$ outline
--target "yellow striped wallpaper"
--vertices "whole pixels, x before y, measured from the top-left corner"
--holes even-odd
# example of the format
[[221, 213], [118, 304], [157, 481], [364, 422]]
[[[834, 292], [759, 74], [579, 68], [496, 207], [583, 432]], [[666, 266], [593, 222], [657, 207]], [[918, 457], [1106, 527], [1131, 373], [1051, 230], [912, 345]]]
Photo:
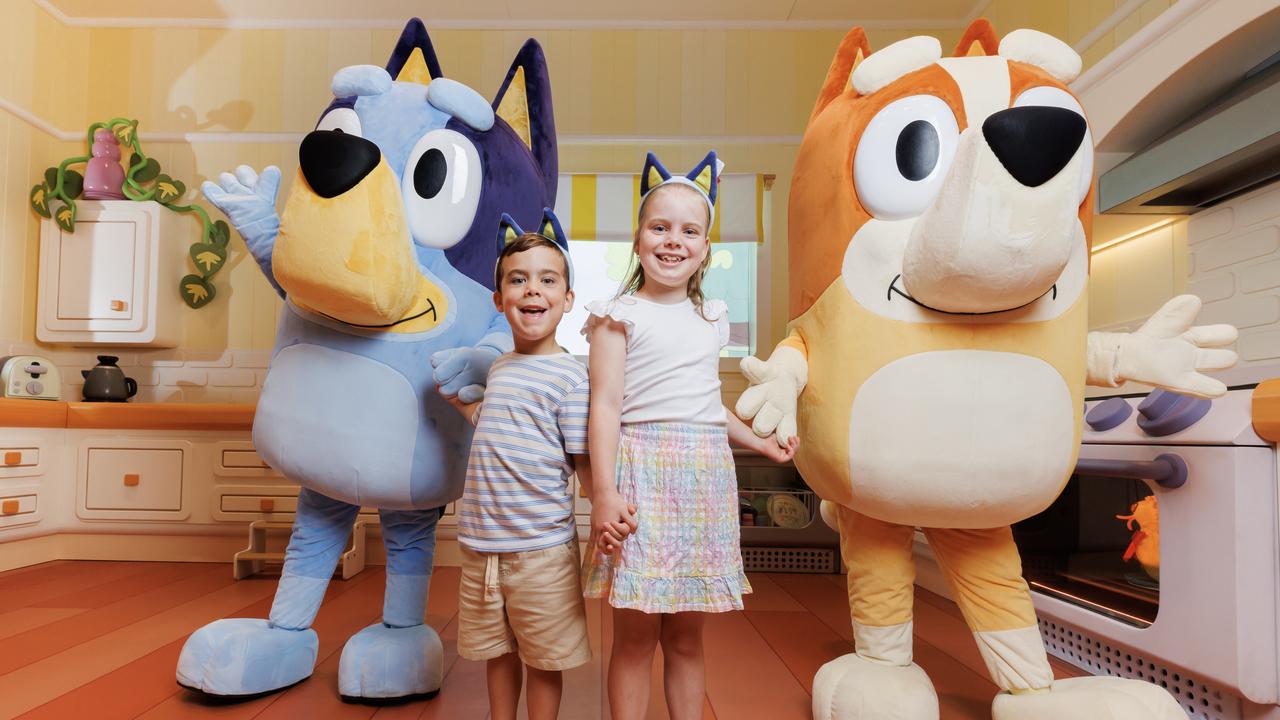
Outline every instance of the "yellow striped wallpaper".
[[[730, 172], [777, 174], [772, 196], [770, 257], [775, 299], [786, 297], [786, 200], [797, 140], [842, 31], [817, 30], [540, 30], [536, 32], [444, 30], [431, 33], [445, 73], [492, 97], [520, 45], [531, 34], [543, 44], [551, 70], [562, 172], [637, 172], [646, 150], [655, 150], [669, 168], [690, 167], [707, 152], [709, 140], [688, 141], [681, 138], [733, 138], [715, 143]], [[194, 189], [204, 179], [243, 162], [257, 167], [275, 163], [291, 178], [297, 153], [294, 142], [146, 142], [146, 133], [301, 133], [310, 129], [329, 98], [329, 80], [337, 68], [356, 63], [383, 64], [399, 32], [392, 30], [330, 29], [262, 30], [199, 28], [89, 28], [64, 26], [31, 0], [0, 0], [0, 99], [60, 129], [81, 131], [92, 121], [119, 115], [139, 117], [145, 147], [167, 171]], [[59, 141], [0, 108], [0, 154], [4, 159], [0, 229], [0, 339], [33, 340], [38, 225], [26, 206], [26, 192], [46, 166], [85, 149], [77, 143]], [[204, 310], [189, 312], [183, 348], [270, 348], [279, 304], [236, 237], [229, 264], [215, 277], [219, 298]], [[1029, 25], [1075, 41], [1104, 18], [1123, 0], [1054, 1], [992, 0], [986, 13], [1001, 31]], [[766, 348], [784, 334], [786, 304], [776, 303], [762, 333]], [[873, 49], [926, 30], [872, 30]], [[1134, 23], [1144, 23], [1169, 4], [1168, 0], [1151, 0]], [[934, 31], [948, 50], [958, 39], [960, 27]], [[1121, 39], [1119, 28], [1097, 44], [1108, 49]]]

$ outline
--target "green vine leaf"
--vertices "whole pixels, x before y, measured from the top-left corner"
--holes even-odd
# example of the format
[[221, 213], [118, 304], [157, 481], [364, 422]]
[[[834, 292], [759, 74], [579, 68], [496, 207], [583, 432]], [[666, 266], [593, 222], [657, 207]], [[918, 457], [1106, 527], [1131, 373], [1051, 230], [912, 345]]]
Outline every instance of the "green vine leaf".
[[136, 123], [120, 124], [113, 127], [113, 131], [121, 145], [127, 146], [132, 145], [136, 128]]
[[198, 309], [212, 301], [216, 293], [215, 288], [203, 278], [197, 275], [187, 274], [180, 282], [180, 291], [184, 301], [194, 309]]
[[156, 189], [155, 201], [166, 204], [178, 199], [185, 193], [186, 189], [185, 184], [162, 173], [156, 179], [155, 191]]
[[148, 158], [140, 169], [134, 173], [133, 178], [136, 182], [145, 183], [155, 179], [160, 173], [160, 164], [153, 158]]
[[189, 254], [195, 267], [199, 270], [204, 278], [208, 278], [219, 270], [228, 258], [226, 249], [213, 243], [194, 243], [189, 250]]
[[63, 191], [66, 196], [72, 199], [76, 199], [81, 195], [84, 185], [84, 177], [77, 171], [69, 169], [65, 172], [63, 187]]
[[48, 203], [49, 189], [44, 183], [34, 185], [29, 195], [30, 204], [34, 212], [45, 218], [51, 218], [51, 214]]
[[74, 228], [76, 215], [76, 207], [74, 202], [70, 202], [57, 210], [54, 214], [55, 221], [62, 230], [68, 233], [74, 232]]
[[141, 164], [144, 159], [139, 153], [135, 151], [131, 154], [128, 165], [129, 168], [132, 168]]
[[225, 221], [220, 219], [214, 223], [210, 233], [210, 241], [220, 247], [224, 248], [228, 245], [230, 237], [230, 230], [228, 225]]
[[57, 173], [58, 171], [56, 167], [49, 167], [44, 172], [44, 180], [46, 186], [50, 192], [57, 186]]

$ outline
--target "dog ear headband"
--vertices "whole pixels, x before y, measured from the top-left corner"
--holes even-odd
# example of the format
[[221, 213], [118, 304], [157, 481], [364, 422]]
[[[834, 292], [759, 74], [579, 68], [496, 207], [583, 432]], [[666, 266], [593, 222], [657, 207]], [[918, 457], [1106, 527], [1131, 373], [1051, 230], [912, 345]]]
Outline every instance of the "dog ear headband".
[[716, 151], [712, 151], [686, 175], [673, 175], [669, 173], [652, 152], [648, 153], [642, 174], [640, 187], [641, 207], [652, 191], [666, 184], [682, 184], [691, 187], [699, 192], [707, 203], [709, 213], [708, 230], [714, 222], [715, 206], [718, 195], [718, 186], [724, 163], [717, 158]]
[[[552, 241], [555, 246], [563, 255], [568, 272], [568, 287], [572, 290], [573, 284], [574, 270], [568, 247], [568, 239], [563, 230], [557, 217], [550, 208], [544, 208], [542, 217], [537, 233], [547, 239]], [[497, 241], [498, 262], [499, 264], [505, 247], [526, 233], [509, 214], [503, 213], [499, 225]], [[500, 286], [501, 278], [497, 276], [498, 265], [495, 263], [495, 288]]]

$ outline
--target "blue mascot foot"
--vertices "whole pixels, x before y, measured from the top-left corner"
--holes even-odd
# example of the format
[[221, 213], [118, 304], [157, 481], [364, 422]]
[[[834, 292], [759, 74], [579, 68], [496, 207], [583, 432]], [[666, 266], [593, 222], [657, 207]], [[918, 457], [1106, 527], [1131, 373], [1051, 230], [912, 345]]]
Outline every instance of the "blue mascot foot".
[[312, 629], [290, 630], [273, 627], [264, 619], [235, 618], [218, 620], [199, 629], [188, 638], [181, 651], [176, 674], [178, 684], [191, 690], [229, 699], [251, 697], [284, 689], [309, 677], [314, 670], [318, 649], [318, 636]]
[[339, 692], [345, 702], [374, 702], [434, 696], [440, 690], [443, 674], [443, 648], [437, 633], [427, 624], [401, 628], [389, 627], [380, 623], [365, 628], [348, 640], [341, 655], [339, 671]]

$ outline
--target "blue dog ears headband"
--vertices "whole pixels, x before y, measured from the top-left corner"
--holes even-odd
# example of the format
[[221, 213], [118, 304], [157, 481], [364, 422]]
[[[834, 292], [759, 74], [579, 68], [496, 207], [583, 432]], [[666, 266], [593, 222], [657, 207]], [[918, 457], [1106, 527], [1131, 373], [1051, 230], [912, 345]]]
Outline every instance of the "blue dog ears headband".
[[[574, 273], [573, 264], [569, 253], [568, 240], [555, 213], [549, 208], [544, 208], [542, 218], [537, 233], [552, 241], [561, 252], [564, 257], [568, 273], [568, 287], [572, 289]], [[507, 246], [526, 233], [509, 214], [503, 213], [500, 220], [497, 241], [497, 253], [500, 261], [502, 253]], [[495, 288], [500, 285], [501, 278], [495, 277]], [[497, 264], [495, 264], [495, 276], [497, 272]]]
[[718, 187], [724, 164], [713, 150], [686, 175], [671, 175], [652, 152], [648, 152], [642, 173], [640, 188], [641, 205], [653, 190], [668, 184], [682, 184], [691, 187], [699, 192], [707, 202], [709, 213], [709, 225], [714, 222], [715, 206], [718, 196]]

